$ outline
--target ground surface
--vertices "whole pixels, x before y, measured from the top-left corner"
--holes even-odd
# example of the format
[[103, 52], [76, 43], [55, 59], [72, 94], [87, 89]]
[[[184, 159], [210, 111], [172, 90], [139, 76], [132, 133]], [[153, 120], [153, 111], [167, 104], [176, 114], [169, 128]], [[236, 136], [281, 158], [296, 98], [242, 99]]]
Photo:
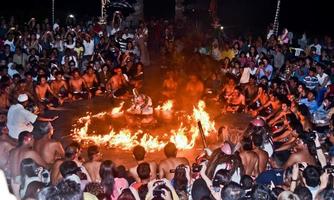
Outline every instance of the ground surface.
[[[64, 147], [70, 143], [71, 139], [69, 135], [71, 132], [72, 126], [76, 121], [79, 118], [83, 116], [88, 112], [97, 113], [105, 110], [109, 110], [113, 107], [119, 104], [111, 99], [103, 97], [97, 97], [90, 100], [84, 100], [65, 105], [63, 111], [50, 111], [45, 114], [49, 116], [59, 115], [59, 119], [53, 123], [55, 129], [55, 133], [54, 137], [60, 140]], [[226, 125], [230, 127], [241, 129], [245, 128], [249, 121], [249, 117], [244, 114], [228, 114], [223, 116], [219, 115], [219, 110], [217, 106], [213, 104], [208, 104], [208, 111], [211, 117], [211, 118], [215, 120], [217, 128], [222, 125]], [[159, 95], [162, 76], [159, 66], [153, 66], [155, 65], [145, 68], [145, 84], [144, 92], [149, 95], [155, 97]], [[126, 151], [115, 148], [103, 148], [102, 151], [105, 159], [110, 159], [118, 164], [122, 164], [128, 167], [132, 167], [135, 163], [131, 151]], [[197, 155], [202, 151], [203, 147], [199, 140], [194, 149], [179, 151], [178, 155], [186, 157], [190, 160], [191, 164]], [[165, 158], [162, 151], [157, 152], [149, 153], [147, 155], [147, 160], [160, 162], [159, 161]], [[164, 128], [164, 124], [160, 124], [160, 128]]]

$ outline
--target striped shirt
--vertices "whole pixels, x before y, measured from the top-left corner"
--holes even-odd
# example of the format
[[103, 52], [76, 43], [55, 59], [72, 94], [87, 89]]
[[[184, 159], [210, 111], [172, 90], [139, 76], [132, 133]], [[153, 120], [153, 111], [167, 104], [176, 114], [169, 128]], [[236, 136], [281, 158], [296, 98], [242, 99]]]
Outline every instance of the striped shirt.
[[311, 90], [313, 90], [319, 85], [319, 81], [317, 77], [313, 76], [312, 77], [310, 76], [306, 76], [303, 81], [304, 82], [306, 87]]

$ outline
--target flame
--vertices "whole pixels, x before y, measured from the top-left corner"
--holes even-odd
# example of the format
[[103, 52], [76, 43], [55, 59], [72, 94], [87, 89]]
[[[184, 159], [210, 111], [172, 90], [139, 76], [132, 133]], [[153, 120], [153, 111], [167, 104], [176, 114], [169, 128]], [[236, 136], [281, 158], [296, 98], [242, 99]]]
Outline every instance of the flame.
[[155, 108], [156, 110], [168, 112], [169, 110], [169, 112], [172, 111], [174, 103], [173, 100], [168, 100], [164, 103], [163, 104], [161, 107], [160, 105]]
[[122, 111], [124, 104], [124, 102], [121, 102], [119, 106], [112, 109], [111, 114], [113, 116], [118, 116], [124, 114], [124, 111]]
[[[199, 135], [199, 131], [196, 122], [201, 121], [204, 132], [206, 136], [215, 131], [215, 123], [211, 121], [209, 114], [205, 110], [206, 105], [204, 101], [199, 101], [197, 106], [194, 106], [192, 115], [188, 114], [184, 120], [179, 123], [178, 128], [170, 130], [170, 131], [160, 135], [154, 136], [149, 133], [145, 133], [141, 130], [134, 131], [129, 129], [122, 129], [117, 132], [113, 129], [109, 131], [109, 133], [102, 135], [92, 135], [87, 132], [93, 118], [102, 118], [107, 115], [113, 115], [121, 113], [124, 103], [123, 101], [119, 107], [114, 108], [111, 112], [103, 112], [92, 115], [91, 113], [87, 113], [87, 115], [82, 117], [77, 120], [76, 127], [72, 132], [72, 138], [77, 141], [85, 145], [95, 144], [96, 145], [111, 147], [116, 147], [125, 150], [130, 150], [137, 145], [143, 146], [147, 151], [151, 152], [162, 149], [168, 142], [173, 142], [178, 149], [189, 149], [193, 148]], [[169, 100], [160, 107], [161, 110], [167, 111], [173, 109], [173, 101]]]

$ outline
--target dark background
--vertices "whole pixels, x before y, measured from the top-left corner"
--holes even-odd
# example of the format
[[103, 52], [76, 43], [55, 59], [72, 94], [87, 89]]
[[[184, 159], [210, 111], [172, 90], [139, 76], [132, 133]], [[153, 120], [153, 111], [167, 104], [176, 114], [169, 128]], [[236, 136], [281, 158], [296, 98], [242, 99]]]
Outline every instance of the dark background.
[[[281, 6], [280, 27], [286, 27], [290, 30], [297, 32], [307, 31], [310, 34], [333, 34], [332, 26], [334, 17], [331, 13], [332, 8], [331, 1], [325, 0], [312, 1], [298, 0], [282, 0]], [[276, 5], [277, 0], [218, 0], [219, 4], [219, 15], [224, 26], [230, 29], [237, 29], [245, 31], [249, 31], [264, 30], [267, 25], [274, 20]], [[8, 16], [13, 15], [21, 21], [28, 20], [32, 17], [41, 18], [47, 16], [51, 19], [51, 0], [34, 0], [16, 1], [13, 0], [9, 1], [1, 1], [0, 16]], [[56, 10], [56, 18], [63, 19], [69, 14], [74, 14], [79, 18], [99, 15], [100, 0], [55, 0]], [[175, 4], [174, 0], [144, 0], [144, 11], [146, 17], [160, 17], [169, 18], [174, 15], [174, 8]], [[203, 19], [203, 11], [205, 14], [209, 0], [187, 0], [197, 3], [202, 11], [202, 15], [197, 19]]]

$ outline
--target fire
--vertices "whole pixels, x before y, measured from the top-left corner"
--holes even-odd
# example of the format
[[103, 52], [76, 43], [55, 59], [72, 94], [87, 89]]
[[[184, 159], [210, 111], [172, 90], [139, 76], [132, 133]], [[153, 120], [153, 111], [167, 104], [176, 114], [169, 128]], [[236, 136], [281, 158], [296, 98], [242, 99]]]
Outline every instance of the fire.
[[120, 106], [113, 108], [111, 112], [111, 116], [116, 117], [118, 117], [124, 114], [124, 111], [122, 111], [124, 104], [124, 102], [122, 102], [121, 101]]
[[[196, 140], [199, 136], [199, 132], [197, 122], [201, 121], [204, 132], [206, 136], [215, 131], [215, 123], [211, 120], [209, 115], [205, 110], [205, 101], [199, 101], [197, 106], [194, 106], [192, 115], [187, 115], [185, 120], [182, 120], [175, 130], [174, 128], [167, 133], [154, 136], [149, 133], [144, 133], [144, 131], [140, 129], [136, 131], [128, 129], [122, 129], [116, 132], [114, 129], [110, 130], [109, 133], [101, 135], [92, 135], [87, 132], [93, 118], [97, 118], [100, 119], [107, 115], [113, 116], [122, 113], [124, 102], [121, 103], [119, 107], [114, 108], [111, 112], [103, 112], [93, 115], [90, 113], [78, 119], [76, 126], [72, 132], [72, 137], [74, 140], [86, 145], [92, 144], [109, 147], [116, 147], [125, 150], [131, 150], [134, 146], [139, 145], [143, 146], [146, 150], [150, 152], [162, 149], [168, 142], [174, 142], [178, 149], [192, 149], [195, 145]], [[172, 111], [174, 101], [169, 100], [160, 107], [160, 110], [167, 111]]]
[[173, 106], [174, 104], [173, 100], [167, 100], [161, 107], [160, 105], [155, 108], [156, 110], [168, 112], [169, 110], [169, 112], [172, 111]]

